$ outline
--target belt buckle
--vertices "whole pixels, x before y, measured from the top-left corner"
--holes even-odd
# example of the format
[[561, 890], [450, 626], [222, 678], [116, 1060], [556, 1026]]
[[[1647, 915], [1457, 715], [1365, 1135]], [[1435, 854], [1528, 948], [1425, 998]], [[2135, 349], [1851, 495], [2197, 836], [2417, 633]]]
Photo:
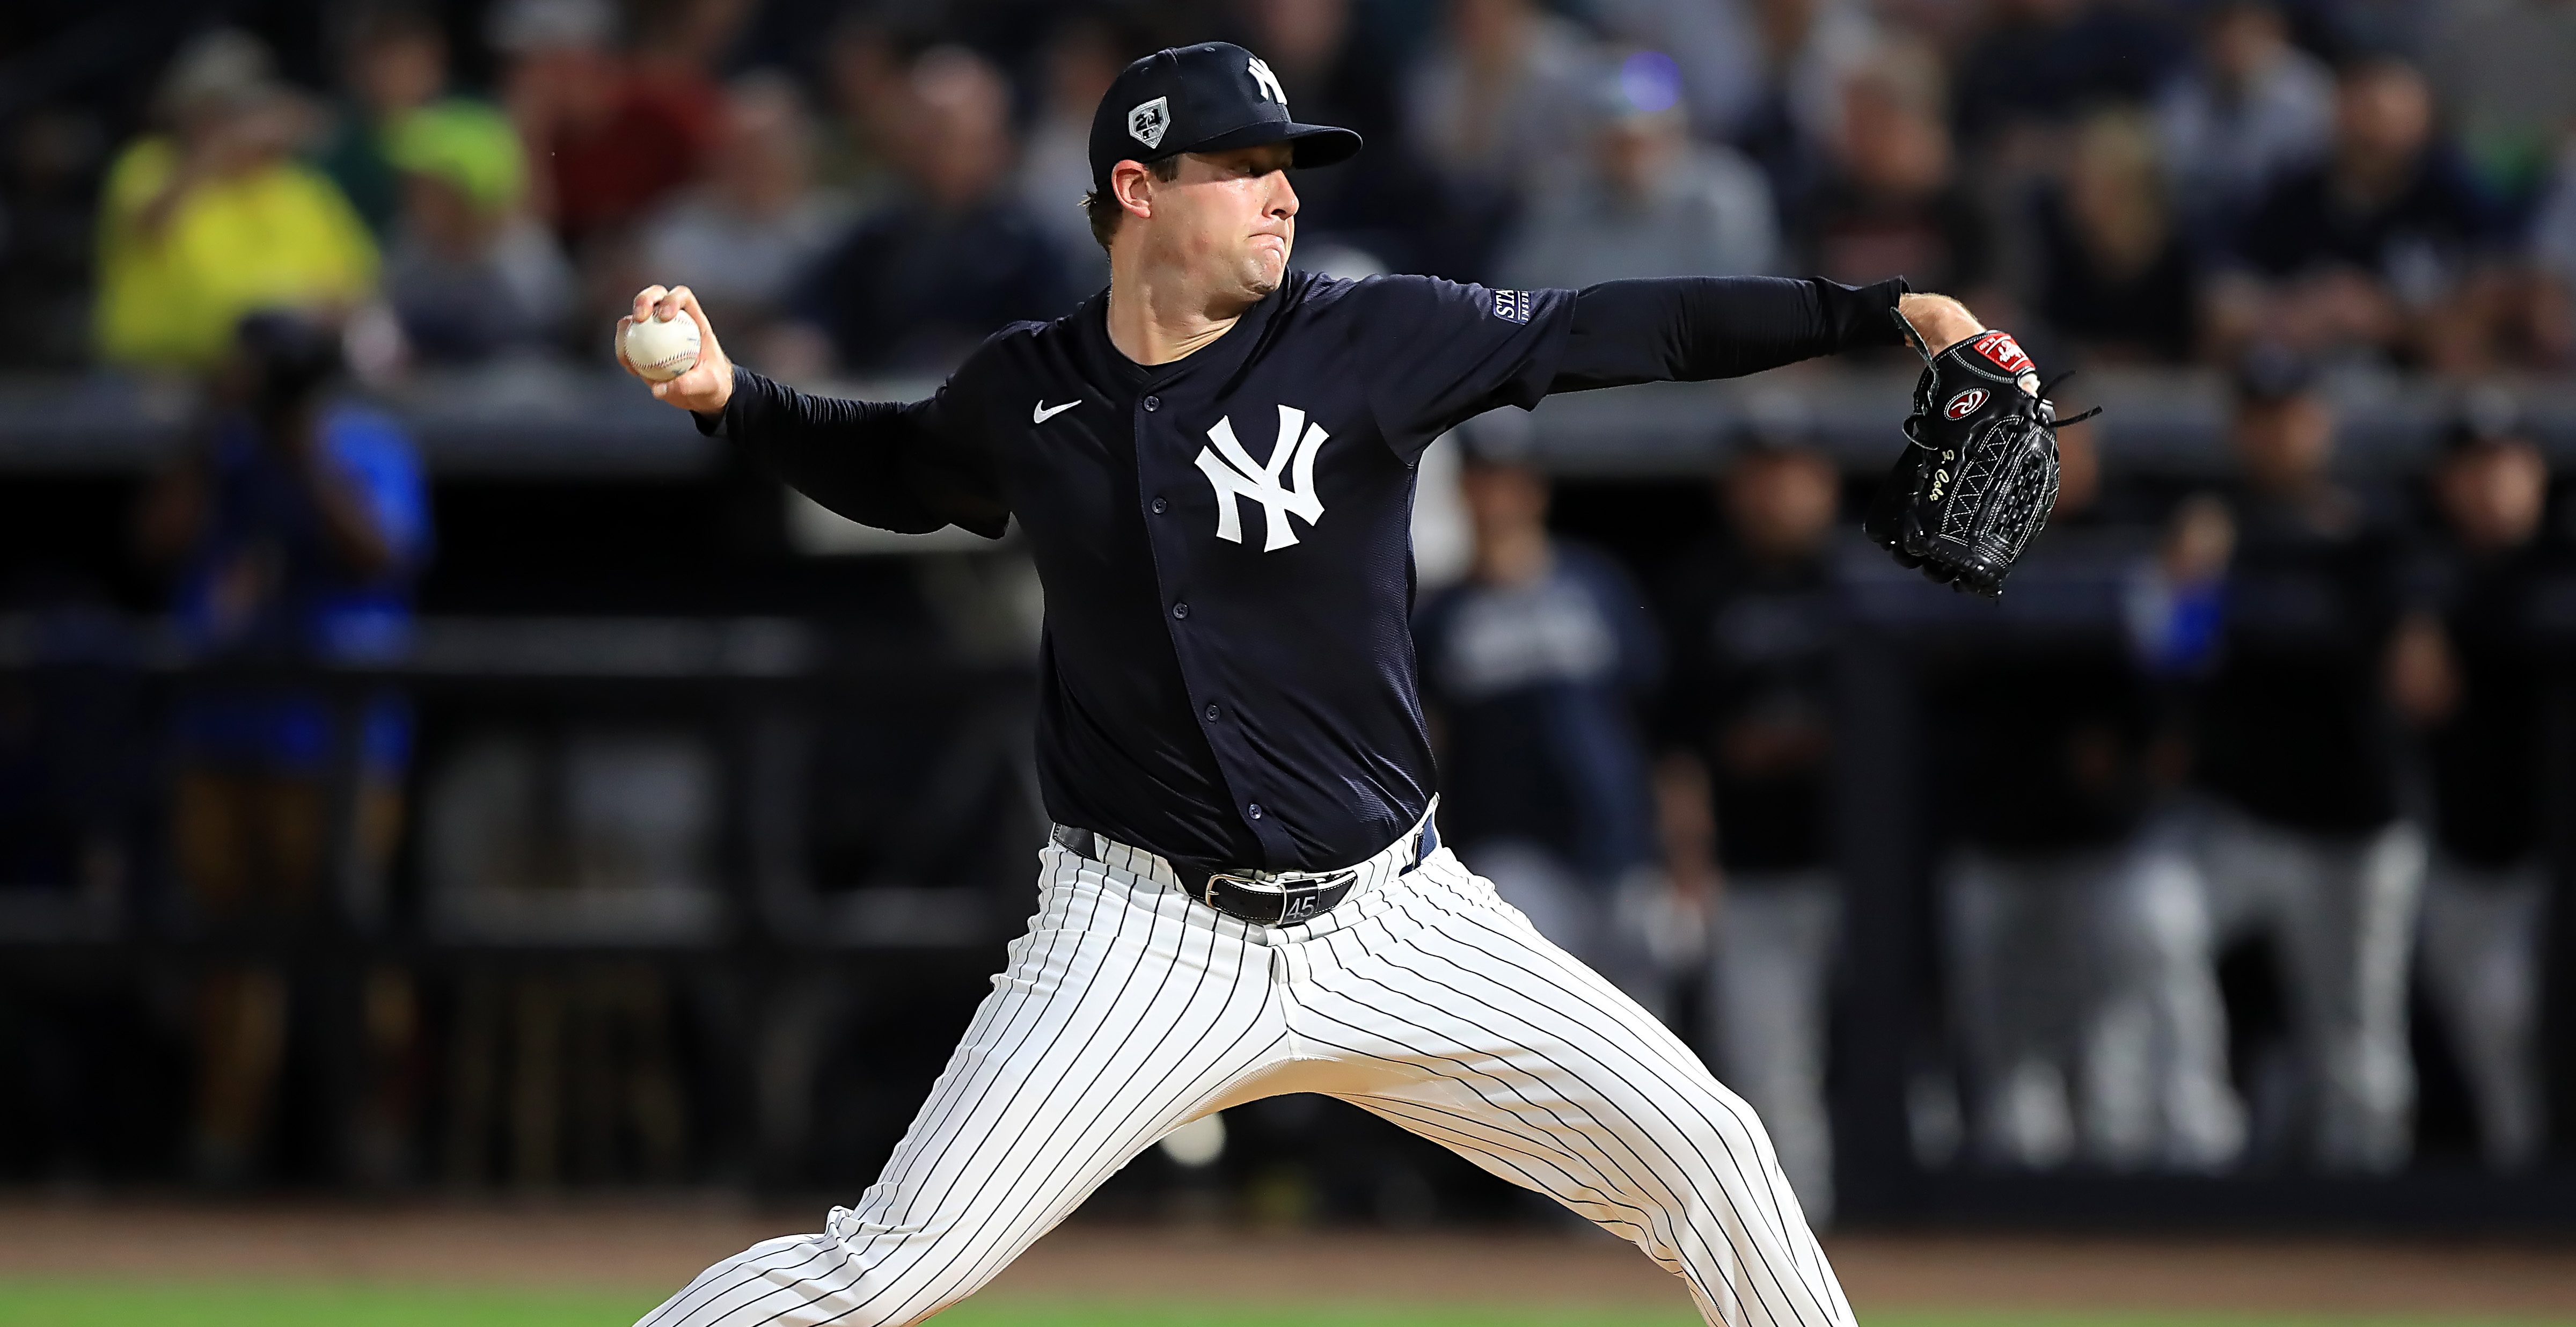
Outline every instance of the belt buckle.
[[1288, 874], [1233, 872], [1211, 873], [1202, 901], [1224, 912], [1216, 897], [1219, 884], [1229, 884], [1278, 900], [1278, 916], [1261, 924], [1284, 926], [1299, 924], [1321, 913], [1320, 900], [1325, 891], [1352, 882], [1357, 873], [1347, 870], [1317, 874], [1301, 873]]

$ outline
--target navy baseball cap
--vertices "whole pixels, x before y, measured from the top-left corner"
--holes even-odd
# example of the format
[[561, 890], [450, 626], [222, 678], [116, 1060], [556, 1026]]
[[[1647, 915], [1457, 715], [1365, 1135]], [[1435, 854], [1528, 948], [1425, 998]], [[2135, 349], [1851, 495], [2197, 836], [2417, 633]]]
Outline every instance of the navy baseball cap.
[[1361, 150], [1362, 136], [1344, 128], [1299, 123], [1290, 118], [1287, 95], [1266, 64], [1241, 46], [1220, 42], [1165, 49], [1132, 62], [1117, 77], [1097, 108], [1088, 143], [1094, 189], [1105, 192], [1112, 169], [1121, 159], [1148, 163], [1183, 153], [1224, 151], [1277, 142], [1292, 143], [1294, 167], [1324, 166], [1345, 160]]

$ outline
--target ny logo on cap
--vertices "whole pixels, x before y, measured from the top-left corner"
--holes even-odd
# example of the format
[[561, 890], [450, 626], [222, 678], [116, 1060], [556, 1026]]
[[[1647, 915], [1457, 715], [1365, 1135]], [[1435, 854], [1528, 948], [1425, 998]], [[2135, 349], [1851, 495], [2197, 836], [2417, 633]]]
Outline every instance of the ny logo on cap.
[[1170, 119], [1167, 97], [1160, 96], [1133, 107], [1127, 114], [1127, 131], [1149, 150], [1156, 148], [1169, 127]]
[[1276, 102], [1284, 109], [1288, 106], [1288, 100], [1280, 83], [1266, 62], [1258, 57], [1251, 57], [1248, 63], [1248, 70], [1256, 82], [1261, 93], [1267, 98]]
[[[1293, 514], [1313, 526], [1325, 511], [1313, 488], [1315, 455], [1329, 435], [1319, 424], [1309, 424], [1302, 409], [1278, 405], [1279, 427], [1268, 463], [1256, 463], [1238, 440], [1227, 417], [1207, 431], [1215, 449], [1202, 448], [1194, 463], [1212, 485], [1218, 504], [1217, 538], [1239, 544], [1244, 540], [1238, 502], [1247, 498], [1263, 507], [1266, 523], [1265, 553], [1299, 543], [1289, 521]], [[1289, 485], [1281, 484], [1282, 470], [1289, 471]]]

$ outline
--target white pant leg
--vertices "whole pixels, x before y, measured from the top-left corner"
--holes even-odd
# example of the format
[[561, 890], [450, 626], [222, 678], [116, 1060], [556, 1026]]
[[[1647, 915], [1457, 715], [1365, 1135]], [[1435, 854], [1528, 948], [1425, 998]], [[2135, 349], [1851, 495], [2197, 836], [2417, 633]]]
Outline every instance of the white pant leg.
[[2323, 1168], [2377, 1173], [2402, 1168], [2411, 1153], [2415, 1079], [2408, 1033], [2408, 968], [2422, 883], [2425, 849], [2420, 835], [2409, 825], [2395, 824], [2362, 838], [2298, 835], [2304, 863], [2297, 890], [2280, 919], [2296, 1007], [2307, 1030], [2308, 1054], [2317, 1094], [2314, 1157]]
[[2188, 1171], [2213, 1171], [2235, 1163], [2246, 1144], [2244, 1107], [2230, 1080], [2225, 1012], [2216, 977], [2216, 947], [2202, 873], [2173, 825], [2145, 832], [2099, 883], [2093, 947], [2102, 981], [2086, 1036], [2084, 1090], [2087, 1150], [2100, 1163], [2121, 1169], [2151, 1163]]
[[1829, 1224], [1833, 1206], [1833, 1146], [1825, 1083], [1832, 967], [1840, 932], [1841, 896], [1836, 878], [1822, 871], [1731, 877], [1715, 919], [1706, 993], [1719, 1070], [1725, 1082], [1752, 1104], [1768, 1125], [1783, 1169], [1815, 1225]]
[[1462, 857], [1473, 856], [1467, 868], [1490, 882], [1502, 900], [1520, 911], [1548, 939], [1614, 983], [1662, 1022], [1668, 1019], [1670, 971], [1658, 958], [1646, 929], [1652, 922], [1654, 897], [1646, 891], [1665, 888], [1659, 879], [1609, 883], [1586, 879], [1549, 850], [1527, 842], [1499, 841], [1470, 845]]
[[2437, 851], [2431, 859], [2421, 917], [2421, 955], [2427, 992], [2437, 1010], [2475, 1098], [2484, 1158], [2495, 1169], [2518, 1169], [2537, 1159], [2544, 1140], [2545, 1109], [2538, 1048], [2538, 1016], [2547, 876], [2545, 864], [2535, 862], [2499, 870], [2472, 867]]
[[1715, 1081], [1691, 1050], [1614, 986], [1556, 947], [1445, 851], [1364, 905], [1336, 931], [1288, 948], [1295, 1055], [1334, 1059], [1299, 1078], [1306, 1090], [1327, 1090], [1455, 1151], [1501, 1178], [1544, 1193], [1625, 1238], [1686, 1281], [1707, 1322], [1735, 1327], [1852, 1327], [1851, 1312], [1752, 1109]]
[[1960, 853], [1951, 865], [1944, 893], [1951, 986], [1970, 1069], [1967, 1086], [1971, 1144], [1988, 1163], [2038, 1169], [2054, 1168], [2072, 1156], [2076, 1141], [2074, 1102], [2076, 1030], [2083, 1000], [2083, 918], [2086, 902], [2057, 855], [2012, 859], [1973, 850]]
[[1197, 1116], [1282, 1049], [1287, 1028], [1273, 982], [1274, 952], [1259, 933], [1157, 885], [1050, 846], [1043, 853], [1041, 906], [904, 1138], [855, 1209], [833, 1209], [823, 1233], [767, 1241], [714, 1266], [641, 1321], [638, 1327], [875, 1327], [918, 1322], [977, 1289], [1126, 1162], [1169, 1130]]

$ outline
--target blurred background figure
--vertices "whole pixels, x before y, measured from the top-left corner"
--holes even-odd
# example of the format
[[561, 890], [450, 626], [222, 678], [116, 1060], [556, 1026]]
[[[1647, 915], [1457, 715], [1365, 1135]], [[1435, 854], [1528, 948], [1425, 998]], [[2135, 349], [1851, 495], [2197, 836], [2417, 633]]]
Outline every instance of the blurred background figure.
[[385, 158], [399, 173], [403, 190], [403, 215], [386, 271], [384, 292], [411, 353], [425, 364], [467, 364], [552, 349], [564, 335], [576, 295], [574, 275], [550, 233], [526, 213], [527, 164], [516, 130], [507, 117], [487, 105], [457, 98], [408, 113], [387, 137]]
[[1510, 287], [1579, 287], [1608, 280], [1654, 276], [1763, 274], [1780, 268], [1773, 201], [1761, 172], [1732, 148], [1694, 143], [1681, 102], [1679, 73], [1668, 56], [1638, 51], [1601, 79], [1596, 94], [1596, 134], [1589, 171], [1579, 182], [1538, 195], [1498, 263], [1499, 280]]
[[340, 189], [381, 242], [390, 240], [405, 205], [401, 169], [392, 158], [392, 141], [400, 126], [414, 113], [434, 103], [446, 92], [449, 79], [449, 55], [445, 35], [432, 11], [395, 4], [354, 8], [342, 37], [341, 105], [336, 108], [328, 131], [314, 151], [314, 161]]
[[1448, 0], [1443, 26], [1407, 76], [1403, 102], [1405, 130], [1423, 159], [1452, 191], [1458, 237], [1483, 254], [1526, 200], [1579, 175], [1590, 118], [1586, 113], [1602, 58], [1583, 30], [1531, 0]]
[[643, 265], [665, 284], [686, 284], [711, 306], [728, 309], [727, 331], [756, 352], [769, 340], [768, 330], [797, 299], [796, 282], [849, 227], [853, 211], [846, 195], [815, 188], [812, 178], [812, 129], [796, 86], [782, 75], [758, 74], [743, 77], [727, 90], [724, 145], [703, 181], [660, 207], [643, 225]]
[[2168, 204], [2165, 181], [2152, 128], [2143, 116], [2133, 111], [2102, 111], [2086, 117], [2074, 131], [2072, 153], [2060, 186], [2038, 198], [2042, 267], [2037, 308], [2049, 331], [2064, 342], [2062, 354], [2090, 362], [2171, 364], [2186, 361], [2195, 343], [2199, 313], [2196, 264]]
[[1834, 560], [1839, 480], [1829, 459], [1797, 442], [1793, 429], [1786, 438], [1763, 435], [1745, 442], [1718, 485], [1726, 531], [1681, 559], [1666, 601], [1672, 660], [1659, 797], [1671, 873], [1684, 894], [1704, 901], [1714, 920], [1707, 990], [1718, 1077], [1760, 1113], [1809, 1221], [1828, 1224], [1833, 1210], [1833, 1155], [1824, 1094], [1829, 995], [1843, 912], [1830, 821], [1835, 659], [1841, 621]]
[[2319, 57], [2290, 43], [2287, 19], [2271, 0], [2229, 0], [2211, 7], [2202, 18], [2198, 51], [2161, 92], [2154, 107], [2164, 158], [2180, 212], [2202, 246], [2221, 244], [2282, 176], [2311, 166], [2327, 156], [2333, 131], [2335, 96], [2334, 75]]
[[1957, 61], [1956, 123], [1963, 149], [1983, 163], [2014, 173], [2043, 153], [2045, 136], [2105, 101], [2136, 105], [2170, 77], [2184, 51], [2168, 7], [2120, 3], [2116, 0], [1997, 0], [1974, 11], [1981, 25]]
[[1492, 420], [1466, 454], [1459, 481], [1475, 539], [1468, 577], [1430, 598], [1417, 612], [1416, 637], [1426, 705], [1434, 719], [1443, 775], [1441, 823], [1447, 842], [1540, 930], [1659, 1015], [1670, 1005], [1668, 886], [1657, 866], [1653, 798], [1638, 718], [1660, 676], [1660, 649], [1641, 596], [1615, 561], [1548, 533], [1549, 480], [1512, 453]]
[[[364, 921], [382, 904], [383, 872], [400, 831], [402, 782], [412, 740], [409, 712], [399, 697], [378, 691], [353, 700], [291, 675], [313, 665], [392, 661], [408, 647], [411, 586], [429, 552], [425, 482], [402, 431], [385, 416], [333, 401], [340, 365], [336, 329], [299, 315], [262, 311], [245, 317], [216, 383], [216, 410], [203, 443], [149, 493], [138, 526], [147, 553], [178, 567], [173, 615], [198, 659], [288, 675], [200, 683], [175, 706], [171, 844], [193, 914], [205, 925], [233, 938], [311, 937], [334, 916]], [[236, 1184], [260, 1174], [289, 1027], [289, 975], [270, 966], [214, 970], [198, 990], [193, 1162], [201, 1179]], [[409, 1037], [408, 988], [397, 975], [377, 974], [367, 998], [386, 1007], [368, 1025], [396, 1041]], [[402, 1046], [376, 1046], [379, 1063], [398, 1061]]]
[[587, 265], [593, 243], [614, 243], [655, 204], [700, 176], [724, 141], [724, 98], [704, 65], [721, 52], [721, 33], [697, 30], [701, 10], [721, 16], [723, 0], [677, 0], [640, 7], [631, 35], [654, 45], [628, 40], [612, 0], [505, 0], [491, 12], [492, 41], [507, 60], [501, 84], [505, 102], [539, 170], [533, 178], [535, 206]]
[[[1107, 254], [1093, 240], [1083, 200], [1093, 187], [1087, 148], [1093, 114], [1112, 81], [1127, 62], [1126, 48], [1105, 24], [1095, 19], [1075, 15], [1060, 23], [1045, 45], [1041, 100], [1017, 165], [1018, 191], [1031, 216], [1044, 225], [1078, 277], [1076, 284], [1086, 293], [1108, 284]], [[1303, 90], [1314, 82], [1291, 79]], [[1308, 222], [1301, 207], [1301, 231]]]
[[253, 308], [285, 305], [344, 311], [371, 293], [377, 277], [378, 251], [364, 223], [331, 181], [293, 158], [306, 121], [302, 104], [273, 77], [270, 53], [253, 38], [233, 29], [216, 29], [195, 40], [177, 56], [156, 97], [161, 129], [128, 143], [110, 167], [98, 213], [99, 261], [93, 332], [101, 359], [128, 368], [187, 373], [210, 370], [228, 350], [236, 323]]
[[2511, 204], [2524, 204], [2540, 190], [2576, 122], [2576, 81], [2564, 76], [2576, 63], [2576, 9], [2555, 0], [2489, 0], [2485, 3], [2436, 5], [2424, 41], [2424, 65], [2472, 170], [2488, 193]]
[[[1966, 1054], [1964, 1094], [1971, 1154], [1987, 1165], [2026, 1169], [2053, 1169], [2080, 1154], [2096, 1164], [2127, 1168], [2149, 1163], [2154, 1149], [2153, 1025], [2136, 984], [2144, 971], [2127, 955], [2157, 882], [2135, 878], [2157, 866], [2135, 843], [2147, 798], [2152, 712], [2146, 684], [2121, 638], [2071, 636], [2047, 645], [1981, 644], [1952, 666], [1956, 676], [1938, 686], [1957, 729], [1942, 748], [1963, 753], [1957, 787], [1978, 790], [1945, 806], [1940, 818], [1960, 836], [1942, 875], [1951, 1007]], [[2099, 530], [2099, 472], [2087, 428], [2060, 434], [2064, 478], [2046, 533], [2025, 556], [2034, 579], [2064, 562], [2070, 542]]]
[[2440, 519], [2417, 575], [2425, 604], [2400, 625], [2391, 678], [2399, 708], [2424, 739], [2431, 790], [2432, 859], [2425, 883], [2420, 958], [2426, 991], [2473, 1094], [2482, 1155], [2497, 1170], [2525, 1168], [2538, 1158], [2546, 1134], [2538, 1042], [2550, 871], [2545, 859], [2544, 645], [2536, 633], [2540, 587], [2566, 560], [2542, 529], [2548, 468], [2506, 400], [2475, 399], [2451, 426], [2431, 484]]
[[795, 315], [826, 338], [840, 367], [851, 371], [946, 371], [992, 331], [1012, 321], [1055, 317], [1091, 291], [1076, 288], [1071, 260], [1009, 184], [1015, 159], [1008, 86], [989, 62], [963, 48], [941, 47], [921, 55], [909, 72], [910, 110], [901, 196], [850, 232], [802, 281]]
[[1766, 171], [1776, 201], [1802, 199], [1815, 187], [1831, 147], [1839, 141], [1843, 82], [1865, 60], [1883, 39], [1869, 6], [1845, 0], [1757, 0], [1748, 6], [1759, 59], [1753, 96], [1739, 117], [1731, 137]]
[[1850, 72], [1843, 82], [1840, 131], [1827, 172], [1815, 191], [1791, 209], [1803, 268], [1849, 284], [1868, 272], [1902, 271], [1920, 288], [1957, 292], [1982, 312], [1996, 306], [1990, 290], [1992, 233], [1986, 214], [1955, 180], [1952, 142], [1943, 114], [1947, 88], [1936, 54], [1918, 44], [1889, 44]]
[[2425, 855], [2421, 835], [2400, 818], [2386, 683], [2396, 608], [2392, 538], [2383, 520], [2330, 474], [2336, 422], [2304, 363], [2283, 353], [2251, 356], [2240, 375], [2232, 436], [2241, 478], [2233, 503], [2237, 540], [2225, 594], [2216, 668], [2198, 705], [2195, 782], [2212, 797], [2199, 854], [2217, 943], [2259, 936], [2269, 941], [2290, 1010], [2296, 1073], [2255, 1087], [2256, 1145], [2283, 1145], [2289, 1136], [2319, 1168], [2379, 1173], [2404, 1165], [2411, 1146], [2415, 1077], [2408, 1039], [2406, 975]]
[[2274, 341], [2311, 354], [2358, 353], [2414, 358], [2447, 369], [2472, 369], [2492, 359], [2494, 333], [2474, 282], [2498, 237], [2495, 212], [2447, 143], [2439, 137], [2430, 90], [2419, 72], [2400, 59], [2372, 57], [2351, 62], [2339, 76], [2333, 141], [2325, 162], [2277, 180], [2250, 215], [2235, 246], [2243, 271], [2223, 291], [2217, 314], [2226, 346], [2241, 347], [2252, 339]]

